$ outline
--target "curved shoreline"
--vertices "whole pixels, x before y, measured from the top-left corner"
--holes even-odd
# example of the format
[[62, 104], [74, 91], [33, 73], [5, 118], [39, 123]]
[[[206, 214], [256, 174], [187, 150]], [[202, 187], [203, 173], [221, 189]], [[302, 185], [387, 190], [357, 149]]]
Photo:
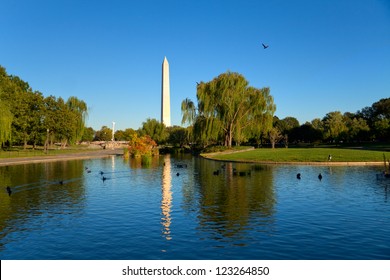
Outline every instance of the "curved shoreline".
[[[17, 165], [59, 161], [70, 160], [86, 159], [99, 158], [113, 156], [123, 155], [123, 149], [116, 149], [112, 150], [106, 149], [108, 150], [98, 150], [83, 152], [49, 156], [35, 156], [31, 157], [11, 158], [0, 158], [0, 166]], [[294, 165], [329, 166], [370, 166], [383, 165], [383, 162], [314, 162], [283, 162], [267, 161], [245, 160], [233, 160], [217, 159], [213, 158], [213, 155], [222, 154], [228, 154], [252, 150], [252, 148], [246, 150], [223, 152], [219, 152], [206, 154], [202, 154], [199, 156], [205, 159], [223, 162], [246, 163], [253, 164], [276, 165]]]
[[275, 165], [294, 165], [329, 166], [372, 166], [383, 165], [383, 161], [373, 162], [355, 162], [351, 161], [345, 162], [334, 161], [328, 162], [330, 161], [318, 162], [286, 162], [268, 161], [246, 160], [237, 160], [217, 159], [212, 157], [215, 155], [226, 154], [230, 154], [254, 150], [254, 148], [252, 147], [247, 149], [237, 151], [219, 152], [203, 154], [200, 155], [202, 158], [217, 161], [223, 162], [246, 163], [254, 164]]
[[71, 160], [86, 159], [99, 158], [112, 156], [123, 155], [123, 150], [119, 149], [115, 149], [111, 150], [107, 149], [108, 150], [98, 150], [67, 154], [48, 156], [38, 156], [14, 158], [0, 158], [0, 166], [18, 165], [27, 164], [32, 164], [36, 163], [49, 162], [60, 161]]
[[255, 164], [272, 165], [301, 165], [322, 166], [370, 166], [383, 165], [383, 162], [277, 162], [271, 161], [239, 160], [234, 160], [216, 159], [211, 157], [207, 157], [203, 155], [201, 157], [205, 159], [223, 162], [245, 163]]

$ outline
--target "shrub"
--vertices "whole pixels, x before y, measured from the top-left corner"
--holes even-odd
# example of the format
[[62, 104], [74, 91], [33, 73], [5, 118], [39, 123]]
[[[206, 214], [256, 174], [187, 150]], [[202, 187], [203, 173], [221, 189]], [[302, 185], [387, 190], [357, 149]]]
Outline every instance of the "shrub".
[[133, 134], [130, 141], [129, 142], [128, 151], [130, 156], [135, 157], [152, 156], [157, 155], [159, 154], [157, 145], [155, 141], [149, 136], [147, 135], [140, 137], [139, 137], [135, 134]]

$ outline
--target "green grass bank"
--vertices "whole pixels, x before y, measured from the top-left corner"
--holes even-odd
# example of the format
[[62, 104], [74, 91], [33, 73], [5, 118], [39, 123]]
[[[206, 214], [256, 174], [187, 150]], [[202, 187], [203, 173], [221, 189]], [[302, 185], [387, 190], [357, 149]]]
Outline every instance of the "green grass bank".
[[[383, 164], [383, 154], [385, 154], [388, 160], [390, 157], [390, 152], [384, 151], [357, 149], [335, 148], [279, 148], [275, 149], [261, 148], [244, 151], [215, 153], [209, 154], [202, 154], [203, 157], [216, 160], [242, 162], [270, 163], [293, 164], [349, 164], [353, 165], [362, 164]], [[328, 161], [328, 156], [331, 155], [332, 157], [331, 161]]]
[[42, 148], [34, 149], [25, 149], [13, 148], [15, 149], [5, 150], [7, 151], [1, 150], [0, 153], [0, 159], [30, 157], [54, 156], [81, 153], [82, 153], [94, 151], [95, 150], [83, 148], [77, 148], [55, 149], [50, 149], [46, 151]]

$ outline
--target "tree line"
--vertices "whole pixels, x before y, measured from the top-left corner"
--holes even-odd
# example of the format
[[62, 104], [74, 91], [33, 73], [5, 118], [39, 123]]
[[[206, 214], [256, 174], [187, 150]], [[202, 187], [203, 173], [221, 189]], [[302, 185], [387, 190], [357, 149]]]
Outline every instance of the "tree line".
[[281, 119], [275, 116], [273, 120], [273, 130], [270, 134], [274, 137], [270, 144], [280, 141], [286, 145], [289, 143], [317, 143], [364, 142], [373, 141], [390, 142], [390, 98], [383, 98], [378, 101], [360, 110], [355, 113], [335, 111], [327, 113], [322, 119], [318, 118], [304, 124], [300, 125], [298, 120], [293, 117], [288, 117]]
[[355, 113], [348, 112], [343, 114], [339, 111], [329, 112], [323, 119], [317, 118], [300, 126], [298, 119], [291, 117], [281, 119], [273, 115], [276, 109], [269, 88], [258, 88], [251, 87], [246, 79], [238, 73], [226, 72], [208, 82], [202, 82], [197, 84], [197, 105], [192, 101], [186, 98], [182, 103], [182, 124], [188, 123], [189, 141], [203, 147], [211, 145], [222, 145], [228, 147], [233, 145], [249, 144], [253, 145], [270, 144], [274, 147], [279, 141], [286, 146], [290, 143], [330, 143], [376, 141], [390, 141], [390, 98], [384, 98]]
[[[124, 130], [118, 130], [114, 132], [114, 139], [117, 141], [133, 141], [138, 138], [148, 136], [152, 138], [157, 144], [162, 145], [167, 145], [174, 146], [179, 148], [189, 145], [190, 141], [188, 130], [189, 129], [178, 126], [167, 127], [162, 123], [155, 119], [149, 118], [143, 122], [141, 127], [136, 130], [131, 128], [128, 128]], [[85, 141], [111, 141], [112, 137], [112, 129], [106, 126], [102, 126], [100, 130], [95, 131], [91, 128], [87, 128], [88, 133], [89, 137], [85, 136]]]
[[[182, 119], [182, 125], [188, 125], [184, 127], [167, 127], [155, 119], [147, 119], [138, 130], [130, 129], [115, 131], [115, 140], [131, 141], [133, 135], [143, 136], [148, 135], [159, 144], [166, 144], [182, 147], [187, 146], [196, 147], [203, 149], [209, 146], [218, 145], [229, 147], [233, 145], [247, 144], [256, 146], [267, 145], [274, 147], [278, 143], [287, 146], [291, 143], [336, 143], [345, 142], [390, 141], [390, 98], [384, 98], [354, 113], [336, 111], [327, 113], [323, 118], [317, 118], [301, 125], [295, 117], [288, 117], [281, 119], [274, 115], [276, 108], [269, 88], [253, 88], [241, 74], [228, 71], [219, 75], [211, 81], [197, 83], [196, 102], [187, 98], [181, 103]], [[101, 130], [96, 131], [94, 140], [110, 141], [112, 130], [104, 125]]]
[[[167, 127], [158, 120], [148, 118], [139, 129], [135, 130], [131, 128], [115, 131], [114, 139], [118, 141], [130, 141], [136, 137], [150, 136], [158, 145], [166, 144], [180, 147], [189, 146], [201, 149], [215, 145], [229, 146], [247, 144], [259, 146], [265, 144], [271, 144], [273, 148], [279, 142], [286, 146], [290, 143], [328, 143], [374, 141], [390, 141], [390, 98], [384, 98], [354, 113], [329, 112], [323, 119], [318, 118], [301, 125], [295, 117], [288, 117], [281, 119], [274, 115], [276, 108], [269, 88], [254, 88], [241, 74], [228, 71], [207, 82], [197, 83], [196, 102], [186, 98], [182, 103], [182, 124], [188, 127], [175, 126]], [[41, 145], [47, 147], [57, 142], [64, 146], [84, 141], [112, 141], [112, 129], [106, 126], [97, 131], [85, 125], [88, 112], [86, 103], [76, 97], [70, 97], [66, 100], [53, 96], [44, 97], [41, 92], [32, 90], [28, 83], [16, 76], [8, 75], [5, 69], [0, 66], [0, 142], [2, 147], [16, 145], [25, 146], [30, 145], [34, 146]]]
[[38, 91], [34, 91], [27, 83], [17, 76], [8, 75], [5, 68], [0, 66], [0, 143], [2, 147], [16, 145], [27, 147], [28, 144], [34, 147], [41, 145], [47, 147], [51, 144], [60, 142], [62, 147], [82, 140], [85, 128], [85, 122], [87, 115], [87, 104], [76, 97], [70, 97], [66, 100], [60, 97], [50, 96], [44, 97], [42, 93]]
[[[66, 101], [61, 97], [56, 97], [52, 95], [45, 97], [41, 92], [33, 90], [28, 83], [17, 76], [7, 74], [6, 69], [0, 65], [0, 143], [2, 148], [14, 146], [23, 146], [25, 149], [29, 144], [34, 148], [38, 146], [50, 147], [55, 143], [59, 144], [63, 147], [81, 142], [102, 141], [112, 141], [112, 129], [106, 126], [102, 126], [100, 130], [95, 131], [92, 127], [86, 127], [86, 120], [88, 113], [88, 108], [86, 103], [76, 97], [69, 97]], [[155, 119], [148, 118], [142, 125], [142, 127], [136, 130], [131, 128], [115, 131], [114, 139], [118, 141], [130, 141], [138, 137], [150, 136], [155, 141], [160, 144], [167, 144], [182, 147], [188, 143], [188, 136], [187, 129], [177, 126], [167, 127]]]

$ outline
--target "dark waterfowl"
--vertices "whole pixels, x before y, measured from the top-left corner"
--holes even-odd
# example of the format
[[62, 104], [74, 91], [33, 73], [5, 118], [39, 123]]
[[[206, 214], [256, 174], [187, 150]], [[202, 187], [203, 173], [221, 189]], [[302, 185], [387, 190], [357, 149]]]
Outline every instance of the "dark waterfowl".
[[251, 175], [251, 171], [239, 171], [238, 174], [240, 176], [250, 176]]
[[6, 190], [9, 196], [12, 194], [12, 191], [10, 187], [8, 186], [7, 185]]
[[301, 179], [301, 174], [299, 173], [296, 175], [297, 179]]
[[321, 182], [322, 178], [323, 178], [321, 172], [318, 176], [318, 178]]

